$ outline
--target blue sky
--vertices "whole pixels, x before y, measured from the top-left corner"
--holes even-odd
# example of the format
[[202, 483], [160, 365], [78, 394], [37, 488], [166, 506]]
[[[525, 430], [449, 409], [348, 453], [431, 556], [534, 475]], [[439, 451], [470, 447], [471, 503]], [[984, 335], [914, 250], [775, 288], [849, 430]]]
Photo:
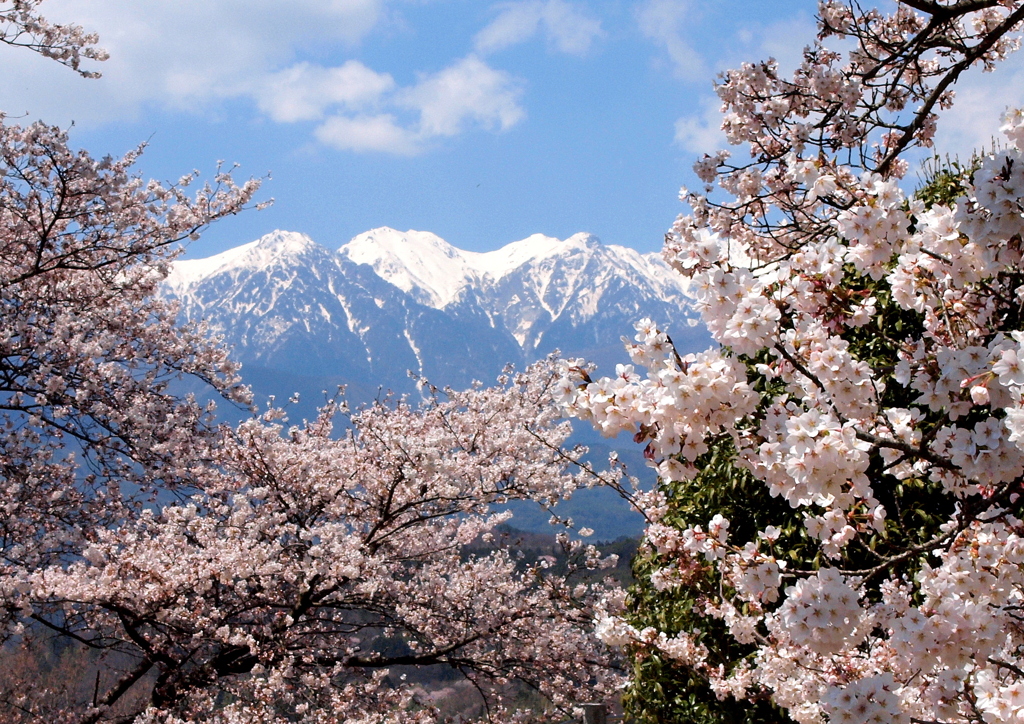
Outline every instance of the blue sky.
[[[538, 232], [563, 238], [581, 230], [646, 252], [659, 249], [664, 231], [682, 208], [676, 197], [680, 185], [693, 182], [689, 169], [698, 152], [719, 147], [713, 80], [722, 69], [773, 55], [791, 67], [813, 35], [814, 3], [807, 0], [519, 0], [495, 3], [473, 0], [45, 0], [42, 11], [56, 21], [75, 21], [99, 33], [112, 58], [98, 67], [105, 77], [90, 82], [51, 62], [7, 48], [0, 49], [0, 105], [9, 115], [66, 125], [74, 121], [73, 142], [97, 153], [119, 153], [148, 140], [140, 169], [147, 176], [173, 180], [194, 168], [208, 176], [218, 160], [240, 164], [239, 176], [271, 174], [262, 196], [276, 198], [272, 208], [223, 221], [189, 249], [188, 256], [205, 256], [279, 228], [304, 232], [335, 248], [355, 234], [379, 226], [433, 231], [461, 248], [485, 251]], [[962, 150], [989, 138], [998, 109], [1024, 101], [1024, 71], [1018, 58], [998, 73], [971, 81], [942, 138], [944, 150]]]

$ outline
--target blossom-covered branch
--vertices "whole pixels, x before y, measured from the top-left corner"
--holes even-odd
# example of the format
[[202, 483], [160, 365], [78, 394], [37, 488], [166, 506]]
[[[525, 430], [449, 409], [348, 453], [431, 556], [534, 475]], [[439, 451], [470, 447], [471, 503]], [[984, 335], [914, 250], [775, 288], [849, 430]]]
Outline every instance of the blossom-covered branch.
[[94, 78], [100, 75], [97, 71], [83, 69], [81, 65], [83, 60], [99, 62], [108, 59], [107, 52], [97, 46], [99, 39], [95, 33], [88, 33], [80, 26], [73, 24], [57, 24], [49, 21], [37, 10], [44, 0], [4, 0], [0, 5], [0, 43], [28, 49], [67, 66], [87, 78]]
[[172, 187], [142, 182], [130, 174], [135, 157], [95, 160], [86, 153], [69, 149], [65, 132], [40, 124], [25, 127], [0, 125], [0, 291], [0, 489], [4, 515], [0, 516], [0, 573], [8, 583], [0, 587], [8, 616], [15, 616], [7, 575], [77, 556], [96, 529], [136, 516], [140, 503], [156, 491], [195, 487], [194, 456], [182, 453], [204, 448], [203, 440], [218, 435], [204, 406], [171, 392], [184, 376], [196, 377], [237, 402], [247, 404], [249, 392], [238, 384], [237, 367], [200, 327], [181, 327], [174, 309], [152, 297], [177, 241], [250, 204], [259, 182], [236, 186], [228, 175], [218, 175], [217, 187], [203, 187], [193, 198], [185, 194], [191, 177]]

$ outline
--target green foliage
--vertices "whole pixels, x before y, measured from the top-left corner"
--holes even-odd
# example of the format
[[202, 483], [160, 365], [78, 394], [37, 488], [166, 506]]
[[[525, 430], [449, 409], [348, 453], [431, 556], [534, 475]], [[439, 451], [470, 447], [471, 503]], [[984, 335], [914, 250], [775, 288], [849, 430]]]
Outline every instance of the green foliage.
[[[763, 483], [735, 464], [736, 454], [729, 437], [716, 442], [698, 462], [703, 471], [692, 481], [665, 483], [662, 488], [670, 501], [670, 510], [661, 522], [681, 528], [707, 523], [717, 512], [727, 517], [738, 527], [733, 531], [740, 539], [749, 538], [770, 523], [783, 529], [778, 545], [786, 557], [798, 561], [812, 554], [799, 517], [785, 501], [771, 497]], [[707, 681], [691, 670], [660, 656], [640, 654], [634, 658], [632, 683], [623, 700], [629, 714], [642, 724], [653, 724], [657, 722], [763, 724], [791, 721], [787, 716], [764, 698], [752, 704], [729, 699], [720, 702], [707, 686]], [[710, 567], [700, 573], [691, 586], [659, 591], [649, 584], [651, 574], [661, 566], [657, 554], [645, 546], [634, 560], [633, 571], [637, 583], [630, 589], [629, 604], [633, 626], [653, 626], [669, 635], [683, 631], [696, 633], [712, 653], [712, 663], [725, 665], [727, 670], [753, 652], [753, 647], [736, 644], [719, 621], [707, 618], [694, 611], [704, 597], [718, 591], [719, 579]]]
[[967, 190], [967, 185], [975, 172], [980, 166], [984, 156], [984, 152], [973, 154], [967, 163], [963, 164], [956, 158], [934, 156], [926, 161], [922, 166], [924, 181], [921, 187], [915, 192], [915, 196], [925, 203], [926, 207], [938, 205], [952, 206]]

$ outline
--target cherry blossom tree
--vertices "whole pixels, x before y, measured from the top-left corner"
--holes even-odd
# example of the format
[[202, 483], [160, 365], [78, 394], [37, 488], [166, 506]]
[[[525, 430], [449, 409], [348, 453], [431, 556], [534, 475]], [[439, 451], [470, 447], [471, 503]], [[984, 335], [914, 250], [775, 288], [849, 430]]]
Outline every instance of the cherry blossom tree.
[[557, 574], [540, 564], [525, 565], [500, 541], [480, 547], [509, 516], [491, 508], [515, 498], [552, 504], [579, 485], [565, 470], [575, 455], [560, 449], [569, 431], [552, 399], [552, 367], [497, 388], [453, 393], [418, 410], [403, 402], [377, 405], [351, 417], [351, 432], [332, 436], [333, 405], [309, 426], [283, 429], [276, 409], [232, 429], [214, 423], [211, 407], [175, 393], [174, 383], [186, 375], [201, 380], [230, 400], [248, 406], [250, 394], [238, 382], [238, 368], [202, 328], [181, 327], [172, 308], [153, 296], [177, 244], [211, 221], [248, 205], [257, 183], [237, 187], [225, 173], [190, 198], [191, 175], [170, 188], [130, 176], [133, 158], [96, 160], [68, 149], [64, 133], [46, 126], [0, 126], [0, 234], [2, 433], [0, 437], [0, 554], [0, 633], [9, 648], [54, 636], [115, 663], [98, 671], [92, 698], [76, 700], [30, 684], [0, 695], [12, 713], [3, 721], [312, 721], [436, 721], [438, 712], [422, 672], [438, 669], [469, 683], [491, 716], [513, 711], [525, 688], [544, 698], [539, 717], [565, 716], [575, 702], [605, 698], [616, 681], [611, 654], [588, 632], [596, 594], [610, 591], [597, 571], [610, 564], [591, 547], [563, 538], [566, 560]]
[[[195, 173], [172, 185], [141, 181], [132, 171], [141, 149], [120, 158], [96, 159], [69, 146], [65, 131], [39, 123], [21, 127], [0, 117], [0, 428], [0, 554], [0, 598], [9, 602], [14, 574], [76, 557], [95, 529], [132, 518], [150, 494], [194, 485], [180, 451], [215, 433], [208, 410], [194, 400], [171, 393], [170, 385], [184, 376], [196, 377], [237, 402], [247, 402], [248, 392], [238, 384], [237, 368], [201, 328], [178, 326], [175, 311], [152, 296], [178, 246], [218, 218], [237, 213], [251, 203], [258, 181], [238, 185], [224, 172], [191, 194]], [[52, 25], [38, 14], [35, 1], [0, 4], [0, 42], [25, 46], [78, 70], [81, 59], [103, 59], [93, 37], [74, 25]], [[9, 623], [19, 617], [14, 607], [4, 606], [0, 620]]]
[[[65, 132], [39, 123], [23, 127], [0, 121], [0, 657], [0, 722], [434, 722], [442, 719], [435, 683], [451, 681], [472, 691], [481, 718], [515, 721], [564, 719], [577, 703], [605, 699], [618, 682], [613, 654], [589, 631], [598, 599], [615, 598], [601, 571], [616, 562], [577, 540], [561, 536], [562, 559], [521, 560], [495, 533], [510, 516], [494, 506], [528, 498], [549, 506], [581, 484], [568, 470], [581, 453], [561, 449], [569, 430], [552, 395], [557, 374], [550, 361], [487, 390], [432, 392], [423, 407], [392, 400], [349, 415], [338, 402], [328, 403], [314, 422], [286, 428], [277, 408], [232, 427], [215, 423], [212, 407], [180, 393], [183, 379], [199, 380], [231, 404], [252, 405], [235, 365], [202, 326], [181, 326], [174, 308], [153, 296], [181, 244], [215, 220], [251, 205], [258, 181], [237, 185], [226, 172], [193, 193], [194, 173], [171, 185], [141, 181], [132, 170], [138, 154], [98, 160], [70, 148]], [[0, 42], [25, 46], [78, 70], [82, 58], [102, 59], [94, 38], [75, 26], [51, 25], [37, 14], [38, 1], [0, 4]], [[59, 689], [28, 675], [46, 647], [74, 649], [91, 682], [83, 697], [81, 681]], [[339, 414], [348, 417], [344, 431], [332, 427]]]
[[[553, 503], [578, 487], [560, 445], [569, 431], [551, 397], [557, 373], [551, 365], [498, 387], [450, 394], [420, 407], [378, 404], [353, 415], [345, 435], [332, 435], [333, 404], [313, 423], [285, 430], [272, 422], [279, 410], [248, 421], [204, 450], [202, 491], [176, 505], [145, 509], [129, 524], [96, 526], [79, 559], [14, 575], [14, 607], [96, 651], [115, 652], [133, 662], [120, 677], [105, 682], [96, 698], [76, 711], [47, 711], [45, 691], [18, 704], [42, 720], [101, 721], [117, 713], [116, 704], [137, 686], [147, 692], [140, 709], [120, 715], [141, 722], [249, 722], [438, 721], [430, 680], [468, 681], [485, 707], [483, 717], [563, 721], [577, 702], [607, 699], [617, 681], [610, 651], [590, 633], [596, 602], [613, 590], [594, 573], [616, 561], [564, 536], [565, 562], [556, 574], [543, 559], [526, 565], [495, 538], [495, 528], [512, 515], [493, 511], [493, 505], [520, 498]], [[516, 711], [516, 695], [528, 690], [544, 697], [546, 712]]]
[[141, 509], [156, 496], [195, 489], [198, 459], [188, 453], [220, 435], [207, 408], [171, 389], [185, 376], [199, 379], [232, 400], [247, 405], [249, 392], [238, 384], [237, 367], [200, 327], [179, 326], [175, 310], [152, 297], [175, 247], [214, 220], [248, 206], [258, 182], [237, 186], [226, 173], [189, 196], [193, 175], [172, 186], [143, 182], [131, 174], [137, 153], [121, 159], [97, 159], [68, 147], [66, 133], [39, 123], [26, 127], [5, 123], [0, 126], [0, 438], [0, 643], [26, 639], [25, 625], [45, 626], [47, 612], [21, 608], [26, 574], [77, 559], [98, 530], [136, 519]]
[[555, 375], [550, 365], [498, 388], [452, 393], [418, 410], [403, 402], [376, 405], [353, 416], [348, 434], [331, 435], [337, 405], [328, 405], [314, 423], [284, 430], [275, 409], [232, 430], [212, 423], [212, 409], [173, 392], [174, 381], [185, 375], [198, 378], [238, 403], [250, 402], [234, 365], [201, 328], [180, 327], [172, 309], [152, 296], [168, 267], [171, 245], [249, 202], [256, 184], [236, 187], [226, 175], [191, 199], [182, 188], [142, 183], [128, 174], [134, 158], [98, 161], [69, 150], [62, 132], [37, 125], [0, 128], [2, 224], [3, 435], [0, 439], [4, 514], [0, 521], [0, 602], [9, 646], [54, 635], [122, 662], [98, 673], [93, 699], [68, 702], [43, 686], [4, 693], [14, 721], [371, 721], [436, 721], [438, 708], [423, 684], [424, 671], [439, 669], [470, 683], [490, 717], [512, 712], [518, 685], [540, 694], [550, 715], [564, 718], [575, 702], [607, 698], [616, 680], [611, 654], [589, 631], [596, 596], [610, 590], [596, 571], [615, 563], [577, 541], [561, 540], [566, 559], [557, 575], [543, 562], [527, 565], [493, 538], [495, 528], [511, 516], [491, 508], [517, 498], [552, 504], [580, 484], [565, 469], [575, 456], [560, 449], [569, 431], [550, 393]]
[[174, 395], [169, 386], [184, 375], [198, 377], [237, 401], [245, 401], [247, 391], [237, 385], [237, 368], [200, 328], [180, 327], [175, 320], [175, 310], [152, 298], [173, 247], [217, 218], [240, 211], [249, 202], [259, 183], [236, 186], [227, 174], [218, 174], [215, 186], [204, 186], [193, 198], [186, 195], [191, 176], [170, 187], [132, 177], [134, 157], [98, 160], [68, 147], [64, 132], [38, 123], [25, 128], [5, 123], [0, 129], [0, 403], [4, 422], [0, 438], [4, 516], [0, 520], [0, 545], [6, 565], [33, 568], [78, 551], [93, 529], [131, 517], [150, 491], [194, 485], [182, 452], [213, 432], [208, 411], [194, 400]]
[[[616, 377], [593, 380], [581, 361], [567, 362], [562, 394], [570, 409], [608, 434], [632, 431], [661, 476], [658, 490], [635, 499], [649, 521], [639, 573], [646, 577], [625, 604], [610, 600], [597, 624], [603, 640], [630, 649], [637, 673], [630, 695], [639, 717], [693, 721], [904, 722], [1010, 722], [1024, 717], [1024, 531], [1019, 498], [1024, 477], [1023, 327], [1024, 113], [1010, 110], [1003, 121], [1007, 147], [968, 163], [940, 167], [916, 195], [902, 183], [914, 149], [931, 146], [939, 111], [955, 102], [953, 84], [970, 68], [990, 69], [1019, 45], [1024, 5], [1014, 0], [904, 1], [886, 11], [830, 0], [819, 4], [819, 33], [792, 78], [783, 78], [773, 60], [726, 72], [718, 86], [727, 138], [750, 154], [739, 164], [725, 151], [706, 156], [694, 166], [706, 189], [683, 193], [693, 212], [678, 219], [666, 239], [665, 258], [689, 280], [695, 305], [719, 347], [684, 356], [654, 323], [644, 320]], [[668, 708], [644, 701], [646, 675], [680, 683]]]

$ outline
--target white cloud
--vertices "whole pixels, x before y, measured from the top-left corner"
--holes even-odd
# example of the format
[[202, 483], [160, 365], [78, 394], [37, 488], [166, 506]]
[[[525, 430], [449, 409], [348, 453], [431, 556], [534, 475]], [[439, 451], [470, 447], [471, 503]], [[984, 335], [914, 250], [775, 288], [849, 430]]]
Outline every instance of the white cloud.
[[563, 0], [524, 0], [500, 5], [501, 11], [494, 21], [475, 36], [475, 49], [481, 53], [490, 53], [525, 42], [539, 32], [544, 33], [550, 45], [561, 52], [576, 55], [583, 55], [588, 51], [593, 41], [603, 35], [600, 22], [589, 16], [580, 8]]
[[280, 122], [291, 122], [322, 119], [328, 108], [341, 105], [349, 109], [358, 109], [376, 104], [384, 94], [394, 88], [396, 81], [388, 74], [375, 72], [358, 61], [350, 60], [340, 67], [328, 68], [303, 62], [268, 76], [262, 84], [262, 88], [256, 93], [259, 107], [274, 120]]
[[677, 75], [688, 80], [697, 80], [705, 77], [708, 71], [702, 58], [684, 37], [685, 28], [694, 22], [694, 9], [692, 0], [647, 0], [640, 7], [637, 13], [637, 19], [640, 29], [643, 33], [666, 51]]
[[353, 45], [374, 28], [384, 15], [386, 0], [293, 0], [286, 5], [274, 0], [47, 0], [44, 11], [51, 20], [78, 23], [100, 35], [101, 45], [110, 52], [110, 60], [96, 66], [105, 77], [89, 83], [51, 62], [6, 46], [0, 49], [0, 59], [5, 71], [0, 78], [0, 97], [4, 109], [14, 113], [25, 112], [60, 124], [73, 120], [90, 124], [131, 117], [150, 105], [197, 112], [220, 100], [252, 94], [274, 70], [293, 61], [296, 49], [304, 45]]
[[[330, 81], [350, 64], [337, 69], [297, 68], [294, 74], [326, 81], [324, 90], [318, 91], [314, 83], [299, 84], [298, 100], [294, 102], [286, 95], [277, 108], [281, 120], [307, 120], [317, 118], [331, 105], [342, 106], [315, 129], [315, 135], [323, 144], [342, 150], [412, 155], [423, 151], [437, 138], [454, 136], [475, 127], [501, 131], [510, 128], [526, 116], [518, 101], [522, 91], [519, 81], [508, 73], [491, 68], [476, 56], [471, 55], [434, 74], [421, 76], [414, 86], [392, 90], [384, 83], [391, 80], [362, 66], [346, 75], [356, 78], [358, 82], [339, 85], [339, 96], [350, 93], [359, 100], [384, 110], [378, 113], [358, 112], [355, 104], [345, 99], [328, 103], [323, 101], [332, 86]], [[291, 77], [291, 69], [282, 73], [282, 78]]]
[[315, 130], [315, 134], [318, 140], [331, 147], [341, 150], [360, 152], [383, 152], [399, 155], [413, 155], [420, 151], [420, 141], [416, 133], [400, 126], [393, 115], [384, 115], [348, 117], [336, 116], [329, 118]]
[[722, 116], [717, 98], [705, 98], [694, 113], [680, 118], [675, 122], [675, 144], [687, 152], [698, 155], [714, 152], [728, 146], [725, 136], [721, 129]]
[[[491, 67], [473, 54], [433, 74], [423, 74], [410, 86], [400, 87], [389, 73], [377, 71], [354, 59], [334, 66], [295, 60], [304, 47], [346, 51], [360, 41], [384, 18], [392, 0], [294, 0], [287, 4], [262, 0], [46, 0], [47, 17], [56, 22], [75, 22], [98, 34], [111, 59], [97, 67], [104, 77], [87, 82], [61, 66], [32, 54], [0, 45], [0, 110], [63, 125], [72, 121], [87, 127], [134, 118], [152, 107], [197, 113], [216, 111], [225, 100], [250, 100], [269, 118], [278, 123], [320, 122], [311, 129], [320, 142], [342, 150], [412, 154], [425, 150], [433, 139], [456, 135], [473, 128], [506, 130], [526, 116], [520, 103], [521, 83], [509, 74]], [[564, 0], [550, 0], [543, 4], [543, 22], [559, 47], [578, 50], [582, 41], [563, 26], [576, 18]], [[592, 35], [584, 23], [579, 32]]]
[[518, 101], [522, 93], [520, 85], [510, 74], [489, 67], [477, 57], [471, 55], [434, 75], [423, 77], [417, 85], [401, 94], [400, 102], [407, 107], [418, 110], [420, 114], [419, 131], [422, 137], [451, 136], [462, 131], [467, 124], [474, 123], [486, 128], [507, 129], [517, 123], [526, 115]]

